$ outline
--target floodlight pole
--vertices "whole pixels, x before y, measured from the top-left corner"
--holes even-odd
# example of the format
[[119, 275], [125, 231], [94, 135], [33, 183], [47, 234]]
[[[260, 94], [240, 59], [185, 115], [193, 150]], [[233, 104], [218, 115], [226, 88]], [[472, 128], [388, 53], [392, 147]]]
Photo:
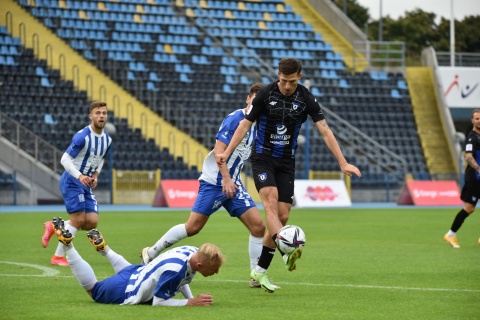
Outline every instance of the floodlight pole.
[[378, 41], [381, 42], [383, 41], [383, 27], [382, 14], [383, 16], [382, 9], [382, 0], [379, 0], [379, 10], [380, 8], [379, 16], [378, 37]]
[[451, 67], [455, 67], [455, 30], [454, 23], [455, 25], [454, 11], [453, 0], [450, 0], [451, 13], [450, 22], [450, 63]]

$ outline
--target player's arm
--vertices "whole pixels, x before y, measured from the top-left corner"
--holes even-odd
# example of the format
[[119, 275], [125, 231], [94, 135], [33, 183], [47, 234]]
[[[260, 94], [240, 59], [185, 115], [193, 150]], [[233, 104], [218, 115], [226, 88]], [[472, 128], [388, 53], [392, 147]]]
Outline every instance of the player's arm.
[[91, 186], [92, 180], [91, 178], [82, 174], [74, 165], [72, 156], [65, 152], [62, 157], [61, 159], [61, 163], [67, 172], [77, 179], [86, 187]]
[[196, 297], [193, 297], [189, 299], [175, 299], [171, 298], [169, 299], [164, 299], [154, 296], [152, 304], [154, 306], [210, 306], [213, 302], [212, 296], [209, 294], [200, 294]]
[[464, 156], [465, 161], [469, 164], [468, 165], [476, 171], [480, 173], [480, 166], [476, 161], [471, 152], [466, 152]]
[[228, 146], [224, 152], [220, 154], [215, 153], [215, 156], [217, 164], [225, 163], [228, 159], [231, 154], [240, 143], [246, 135], [252, 125], [253, 122], [250, 121], [246, 119], [243, 119], [239, 124]]
[[[224, 195], [230, 198], [233, 198], [238, 188], [233, 181], [228, 170], [227, 161], [221, 163], [217, 163], [220, 172], [222, 176], [223, 183], [222, 184], [222, 191]], [[226, 144], [218, 139], [217, 138], [214, 150], [215, 155], [224, 153], [227, 148]]]
[[348, 163], [343, 155], [343, 154], [333, 133], [329, 127], [325, 119], [318, 121], [315, 124], [324, 141], [326, 145], [330, 151], [334, 156], [339, 164], [341, 171], [351, 177], [353, 173], [360, 178], [361, 176], [360, 170], [355, 166]]

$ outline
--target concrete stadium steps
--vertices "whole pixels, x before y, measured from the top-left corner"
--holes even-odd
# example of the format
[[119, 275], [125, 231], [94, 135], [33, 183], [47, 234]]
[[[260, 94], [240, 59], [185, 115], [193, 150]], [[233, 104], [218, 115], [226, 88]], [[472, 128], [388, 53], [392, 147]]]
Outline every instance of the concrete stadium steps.
[[50, 30], [42, 23], [36, 19], [25, 10], [14, 0], [2, 0], [0, 4], [0, 12], [9, 13], [0, 15], [0, 25], [10, 26], [13, 37], [19, 37], [25, 47], [33, 49], [37, 58], [46, 60], [50, 67], [60, 70], [61, 76], [64, 80], [71, 80], [79, 90], [85, 90], [90, 100], [104, 100], [117, 118], [127, 118], [130, 128], [140, 128], [145, 139], [153, 138], [160, 149], [166, 146], [175, 157], [183, 157], [183, 161], [190, 167], [195, 166], [200, 170], [203, 164], [203, 159], [210, 151], [191, 137], [170, 124], [142, 103], [102, 72]]
[[368, 62], [361, 54], [357, 54], [355, 66], [352, 58], [353, 46], [324, 19], [319, 12], [318, 12], [309, 4], [307, 0], [285, 0], [284, 2], [292, 7], [293, 11], [297, 14], [302, 16], [303, 21], [308, 24], [311, 24], [316, 33], [321, 34], [325, 42], [331, 44], [334, 51], [342, 54], [345, 63], [348, 68], [357, 72], [363, 72], [368, 66]]
[[446, 143], [447, 139], [443, 124], [438, 110], [439, 106], [436, 98], [433, 79], [430, 68], [426, 67], [408, 67], [406, 71], [406, 77], [410, 91], [414, 114], [421, 143], [424, 153], [428, 170], [431, 175], [440, 174], [447, 174], [455, 172], [455, 161]]

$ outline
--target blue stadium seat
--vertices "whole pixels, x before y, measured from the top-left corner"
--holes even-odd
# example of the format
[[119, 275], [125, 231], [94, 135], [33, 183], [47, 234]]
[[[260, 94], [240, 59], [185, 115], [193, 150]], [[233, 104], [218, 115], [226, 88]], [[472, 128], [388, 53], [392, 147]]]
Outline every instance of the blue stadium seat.
[[147, 89], [153, 91], [160, 91], [160, 89], [156, 87], [155, 83], [151, 81], [148, 81], [147, 84]]
[[47, 87], [50, 88], [54, 87], [54, 85], [50, 83], [47, 77], [41, 77], [41, 81], [40, 83], [43, 87]]

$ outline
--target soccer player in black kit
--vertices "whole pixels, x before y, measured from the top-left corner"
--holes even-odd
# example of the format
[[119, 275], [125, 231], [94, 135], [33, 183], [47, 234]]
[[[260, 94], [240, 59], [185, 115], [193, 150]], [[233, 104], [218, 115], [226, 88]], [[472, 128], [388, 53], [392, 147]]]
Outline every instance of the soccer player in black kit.
[[[465, 180], [460, 199], [465, 202], [463, 209], [458, 212], [452, 224], [451, 228], [444, 236], [444, 240], [454, 248], [461, 248], [457, 240], [456, 234], [462, 225], [465, 219], [474, 212], [477, 203], [480, 196], [480, 109], [473, 109], [471, 121], [473, 125], [473, 128], [468, 135], [465, 146], [465, 153], [464, 157], [468, 165], [465, 170], [464, 180]], [[480, 238], [478, 242], [480, 245]]]
[[[328, 126], [319, 104], [307, 88], [297, 83], [302, 77], [302, 66], [299, 60], [292, 58], [284, 58], [278, 64], [278, 80], [261, 89], [252, 103], [252, 109], [238, 127], [230, 143], [224, 153], [216, 155], [217, 163], [223, 164], [246, 134], [253, 122], [257, 122], [257, 134], [251, 157], [252, 170], [256, 187], [264, 205], [268, 230], [274, 241], [280, 228], [287, 224], [294, 194], [295, 158], [295, 152], [297, 148], [297, 139], [301, 126], [310, 115], [325, 143], [338, 162], [342, 172], [350, 176], [354, 174], [361, 178], [360, 170], [346, 161], [335, 137]], [[261, 284], [262, 288], [269, 293], [274, 292], [275, 287], [269, 282], [266, 272], [274, 256], [275, 249], [264, 246], [257, 266], [252, 271], [250, 277]], [[301, 257], [302, 250], [298, 248], [289, 254], [281, 253], [287, 269], [291, 271], [296, 270], [296, 260]]]

